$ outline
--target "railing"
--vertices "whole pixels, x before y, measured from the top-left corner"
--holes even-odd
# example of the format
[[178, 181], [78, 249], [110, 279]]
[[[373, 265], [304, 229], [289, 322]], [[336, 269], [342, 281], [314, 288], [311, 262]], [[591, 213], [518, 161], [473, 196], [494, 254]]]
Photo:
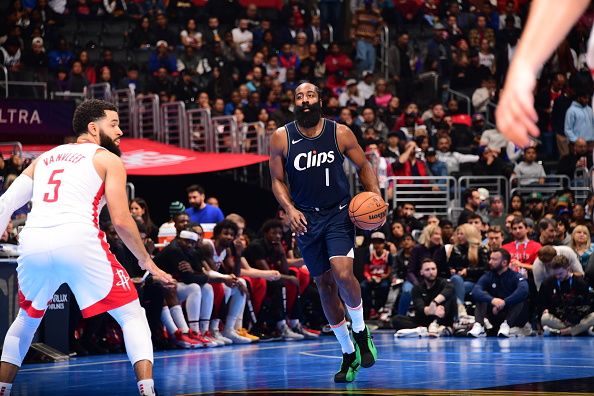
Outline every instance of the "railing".
[[261, 122], [255, 122], [251, 123], [246, 123], [239, 128], [238, 129], [238, 139], [240, 146], [240, 153], [247, 153], [260, 154], [267, 151], [265, 147], [261, 147], [261, 145], [266, 143], [266, 139], [261, 139], [260, 137], [265, 134], [265, 125]]
[[[18, 81], [9, 81], [6, 74], [5, 79], [0, 84], [5, 87], [5, 97], [8, 98], [9, 94], [9, 86], [14, 86], [29, 87], [34, 89], [37, 88], [41, 88], [43, 93], [43, 99], [47, 99], [48, 95], [47, 82], [40, 82]], [[6, 70], [5, 66], [3, 70]], [[32, 95], [36, 97], [38, 95]]]
[[220, 116], [211, 118], [211, 129], [213, 136], [213, 148], [216, 153], [237, 153], [240, 151], [240, 147], [238, 143], [238, 127], [234, 116]]
[[[506, 210], [509, 200], [509, 189], [508, 180], [503, 176], [463, 176], [458, 179], [459, 195], [461, 195], [463, 191], [469, 188], [486, 188], [489, 192], [490, 196], [497, 195], [501, 196]], [[464, 205], [464, 201], [459, 204]]]
[[91, 84], [87, 86], [86, 95], [87, 99], [99, 99], [108, 101], [112, 101], [112, 92], [111, 87], [109, 83], [98, 83], [96, 84]]
[[197, 151], [211, 151], [213, 146], [212, 135], [210, 132], [211, 121], [209, 112], [204, 109], [193, 109], [186, 112], [187, 118], [187, 132], [188, 136], [187, 140], [189, 144], [188, 148]]
[[133, 136], [137, 138], [151, 138], [155, 140], [159, 140], [160, 130], [159, 96], [152, 94], [137, 97], [136, 102], [136, 110]]
[[[522, 180], [533, 179], [535, 177], [517, 177], [516, 175], [512, 175], [509, 181], [510, 189], [510, 194], [513, 195], [517, 193], [524, 197], [525, 197], [534, 192], [538, 192], [542, 194], [544, 200], [560, 191], [569, 188], [571, 182], [568, 176], [564, 175], [549, 175], [545, 178], [545, 182], [542, 184], [537, 183], [528, 185], [522, 184]], [[517, 187], [513, 187], [516, 183]]]
[[416, 213], [423, 215], [433, 214], [444, 217], [448, 215], [448, 209], [453, 207], [458, 198], [457, 189], [457, 182], [455, 178], [450, 176], [398, 176], [398, 177], [388, 177], [388, 185], [393, 185], [393, 199], [392, 204], [394, 208], [406, 202], [415, 202]]
[[471, 98], [468, 96], [458, 91], [453, 90], [449, 88], [448, 88], [447, 92], [450, 99], [453, 97], [458, 99], [463, 99], [466, 103], [466, 114], [471, 115]]
[[126, 182], [126, 189], [128, 200], [129, 201], [130, 201], [135, 198], [135, 187], [133, 183], [128, 182], [127, 184]]
[[497, 107], [497, 104], [489, 100], [487, 103], [486, 108], [486, 126], [491, 128], [495, 128], [496, 127], [494, 114]]
[[132, 135], [135, 128], [134, 124], [135, 120], [134, 116], [135, 112], [135, 100], [133, 92], [128, 88], [124, 89], [120, 89], [114, 91], [113, 99], [118, 109], [119, 121], [119, 125], [121, 130], [128, 134]]
[[160, 108], [161, 112], [161, 117], [160, 140], [166, 144], [176, 145], [180, 147], [188, 147], [190, 143], [187, 143], [187, 121], [185, 111], [185, 106], [184, 102], [178, 101], [177, 102], [165, 103], [161, 104]]
[[382, 30], [380, 33], [380, 63], [381, 71], [384, 75], [384, 79], [388, 80], [389, 61], [388, 57], [389, 41], [389, 29], [387, 25], [384, 25]]
[[86, 94], [85, 92], [80, 93], [76, 92], [51, 92], [50, 95], [50, 99], [53, 100], [73, 100], [77, 103], [84, 101]]

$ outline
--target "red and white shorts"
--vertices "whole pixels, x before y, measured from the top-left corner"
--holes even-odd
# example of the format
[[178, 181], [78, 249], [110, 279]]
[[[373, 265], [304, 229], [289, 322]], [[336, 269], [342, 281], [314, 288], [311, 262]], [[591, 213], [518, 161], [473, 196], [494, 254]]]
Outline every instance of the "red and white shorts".
[[48, 304], [52, 300], [54, 293], [63, 283], [67, 283], [74, 295], [84, 317], [90, 317], [119, 307], [129, 303], [138, 298], [137, 292], [127, 272], [110, 251], [103, 232], [84, 224], [69, 224], [63, 226], [48, 228], [25, 228], [19, 235], [21, 250], [17, 268], [19, 289], [19, 305], [31, 317], [38, 318], [42, 317]]

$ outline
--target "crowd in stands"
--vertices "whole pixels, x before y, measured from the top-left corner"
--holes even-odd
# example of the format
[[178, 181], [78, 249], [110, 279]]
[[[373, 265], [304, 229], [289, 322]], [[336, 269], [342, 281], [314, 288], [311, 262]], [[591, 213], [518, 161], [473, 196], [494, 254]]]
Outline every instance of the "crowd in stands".
[[[535, 95], [541, 137], [529, 148], [515, 147], [492, 126], [492, 110], [522, 28], [529, 3], [525, 1], [436, 1], [319, 1], [320, 15], [308, 2], [292, 0], [288, 2], [184, 1], [78, 1], [16, 0], [6, 14], [0, 56], [12, 79], [49, 81], [53, 92], [80, 92], [89, 84], [107, 82], [113, 88], [130, 88], [136, 95], [157, 94], [163, 102], [178, 100], [190, 107], [207, 109], [211, 115], [235, 115], [240, 122], [263, 122], [269, 132], [293, 119], [293, 91], [301, 79], [319, 85], [325, 117], [350, 126], [375, 169], [381, 184], [391, 199], [392, 176], [516, 176], [518, 187], [540, 186], [554, 173], [578, 182], [577, 173], [593, 168], [594, 116], [589, 104], [594, 90], [585, 62], [586, 45], [594, 14], [592, 6], [542, 69]], [[545, 196], [538, 192], [506, 198], [467, 188], [462, 195], [462, 212], [456, 222], [433, 215], [418, 217], [414, 202], [399, 202], [384, 228], [359, 238], [354, 270], [361, 281], [367, 318], [395, 329], [398, 336], [449, 335], [529, 335], [536, 331], [549, 335], [592, 333], [592, 288], [594, 281], [592, 246], [594, 194], [581, 203], [569, 189]], [[248, 226], [239, 214], [226, 214], [201, 186], [189, 186], [187, 195], [169, 206], [170, 221], [160, 227], [151, 220], [148, 203], [138, 197], [129, 205], [155, 261], [178, 280], [177, 290], [168, 291], [144, 278], [106, 219], [103, 225], [113, 250], [138, 287], [152, 330], [155, 345], [190, 347], [285, 339], [317, 338], [324, 324], [318, 296], [281, 210], [267, 223]], [[95, 318], [74, 330], [82, 352], [109, 331], [105, 318]], [[383, 26], [390, 27], [388, 78], [383, 78], [376, 58]], [[428, 104], [418, 76], [435, 71], [439, 87]], [[15, 156], [4, 164], [5, 189], [24, 164]], [[16, 230], [10, 226], [1, 241], [15, 241]], [[125, 26], [118, 42], [112, 38], [115, 27]], [[92, 41], [84, 31], [99, 26]], [[15, 217], [15, 224], [23, 224], [25, 209]], [[446, 87], [465, 95], [451, 98]], [[73, 20], [81, 25], [70, 31]], [[463, 113], [467, 104], [472, 114]]]

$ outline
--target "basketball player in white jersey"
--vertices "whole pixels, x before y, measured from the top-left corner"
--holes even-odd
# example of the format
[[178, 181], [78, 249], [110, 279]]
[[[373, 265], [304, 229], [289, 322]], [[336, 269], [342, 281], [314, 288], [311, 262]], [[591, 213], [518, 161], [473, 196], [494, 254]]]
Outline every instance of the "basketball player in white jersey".
[[[550, 56], [588, 6], [590, 0], [536, 0], [532, 2], [528, 21], [520, 39], [507, 74], [504, 88], [496, 112], [497, 127], [504, 136], [519, 146], [526, 147], [529, 143], [529, 136], [537, 137], [539, 133], [537, 125], [537, 114], [534, 108], [534, 97], [533, 92], [536, 85], [536, 76], [543, 64]], [[594, 38], [591, 32], [588, 47], [587, 62], [590, 70], [594, 70]]]
[[175, 281], [170, 275], [158, 269], [145, 249], [136, 225], [129, 212], [126, 191], [126, 172], [119, 155], [119, 141], [122, 134], [116, 107], [110, 103], [98, 100], [90, 100], [81, 104], [74, 113], [73, 127], [78, 136], [77, 143], [59, 146], [41, 155], [17, 178], [7, 192], [0, 197], [0, 229], [4, 229], [14, 210], [31, 200], [33, 205], [25, 227], [19, 235], [22, 253], [18, 260], [19, 303], [21, 308], [4, 341], [0, 367], [0, 395], [9, 395], [17, 372], [26, 354], [36, 330], [54, 293], [62, 283], [67, 283], [74, 294], [85, 318], [108, 311], [122, 327], [128, 356], [134, 367], [140, 395], [155, 395], [152, 371], [153, 353], [148, 323], [134, 286], [125, 270], [110, 251], [103, 232], [99, 229], [98, 216], [103, 206], [107, 203], [112, 223], [122, 240], [138, 260], [139, 266], [151, 273], [156, 280], [172, 287]]

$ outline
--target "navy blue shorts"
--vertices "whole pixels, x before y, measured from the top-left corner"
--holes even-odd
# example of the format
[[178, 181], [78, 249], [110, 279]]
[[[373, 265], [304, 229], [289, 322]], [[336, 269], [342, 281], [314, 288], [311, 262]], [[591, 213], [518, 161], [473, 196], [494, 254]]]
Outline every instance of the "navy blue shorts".
[[307, 221], [307, 231], [304, 235], [297, 237], [298, 246], [305, 263], [312, 276], [319, 276], [331, 269], [330, 262], [330, 258], [338, 256], [343, 256], [354, 257], [354, 250], [355, 228], [348, 215], [348, 201], [347, 201], [328, 209], [312, 210], [301, 210], [305, 216]]

